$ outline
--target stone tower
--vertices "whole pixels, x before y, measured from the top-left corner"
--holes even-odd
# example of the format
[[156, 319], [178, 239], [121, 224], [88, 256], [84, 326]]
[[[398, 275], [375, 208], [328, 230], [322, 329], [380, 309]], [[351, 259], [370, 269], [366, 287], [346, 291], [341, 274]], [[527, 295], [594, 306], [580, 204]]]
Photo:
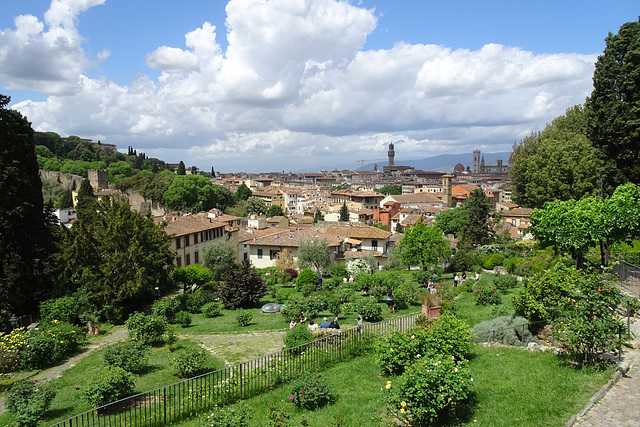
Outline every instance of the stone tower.
[[480, 173], [480, 164], [481, 154], [480, 150], [474, 150], [473, 153], [473, 165], [472, 172], [475, 174]]
[[394, 144], [392, 143], [389, 144], [388, 157], [388, 165], [390, 172], [394, 165], [394, 155], [395, 157]]
[[452, 198], [452, 180], [453, 176], [449, 174], [446, 174], [442, 176], [442, 190], [443, 196], [444, 194], [443, 200], [449, 207], [451, 206]]
[[108, 170], [104, 169], [97, 169], [95, 170], [88, 170], [88, 178], [91, 186], [94, 190], [101, 189], [109, 189], [109, 179]]

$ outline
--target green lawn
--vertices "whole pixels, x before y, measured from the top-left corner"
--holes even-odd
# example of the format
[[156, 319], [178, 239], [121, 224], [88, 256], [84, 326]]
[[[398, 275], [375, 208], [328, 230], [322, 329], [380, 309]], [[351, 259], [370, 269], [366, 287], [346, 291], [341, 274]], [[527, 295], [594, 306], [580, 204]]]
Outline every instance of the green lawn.
[[[576, 370], [565, 365], [561, 359], [551, 353], [533, 353], [518, 348], [482, 348], [475, 345], [470, 363], [477, 403], [472, 409], [472, 415], [464, 425], [505, 426], [531, 427], [564, 425], [571, 416], [579, 412], [589, 399], [611, 376], [611, 371]], [[333, 367], [322, 374], [337, 399], [334, 404], [314, 412], [299, 410], [289, 401], [290, 389], [287, 385], [243, 402], [250, 408], [252, 426], [264, 426], [268, 417], [267, 406], [272, 403], [280, 410], [290, 414], [291, 425], [300, 425], [304, 416], [310, 426], [327, 426], [332, 424], [338, 414], [344, 417], [342, 426], [387, 426], [394, 425], [385, 412], [384, 394], [381, 390], [388, 378], [381, 376], [374, 355], [367, 355]], [[181, 427], [193, 427], [198, 425], [199, 418], [174, 425]]]

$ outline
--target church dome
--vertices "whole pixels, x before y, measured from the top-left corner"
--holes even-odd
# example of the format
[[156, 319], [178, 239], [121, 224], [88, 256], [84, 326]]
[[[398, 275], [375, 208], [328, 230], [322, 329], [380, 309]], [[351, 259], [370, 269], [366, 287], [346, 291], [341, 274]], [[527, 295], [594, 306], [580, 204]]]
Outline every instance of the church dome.
[[460, 163], [459, 163], [454, 167], [454, 171], [457, 172], [464, 172], [465, 170], [465, 166]]

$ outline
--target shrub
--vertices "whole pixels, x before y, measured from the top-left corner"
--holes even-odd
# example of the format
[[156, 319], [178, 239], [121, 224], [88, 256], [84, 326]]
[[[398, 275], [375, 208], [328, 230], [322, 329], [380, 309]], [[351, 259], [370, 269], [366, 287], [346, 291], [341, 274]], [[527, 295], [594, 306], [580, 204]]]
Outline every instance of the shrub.
[[246, 326], [250, 324], [253, 317], [253, 315], [251, 312], [240, 309], [236, 314], [236, 322], [242, 327]]
[[176, 367], [181, 378], [189, 378], [219, 369], [223, 367], [221, 362], [213, 358], [209, 352], [202, 348], [198, 347], [191, 347], [177, 351], [172, 361], [172, 365]]
[[418, 328], [410, 333], [398, 331], [394, 331], [384, 336], [379, 340], [376, 352], [377, 360], [382, 370], [386, 374], [391, 374], [396, 375], [400, 374], [410, 365], [433, 350], [429, 349], [426, 329]]
[[170, 298], [158, 300], [153, 303], [152, 309], [154, 316], [164, 316], [169, 323], [175, 323], [175, 317], [177, 313], [181, 310], [181, 302], [179, 298], [175, 297]]
[[250, 418], [250, 413], [247, 407], [241, 404], [231, 408], [223, 408], [217, 407], [211, 412], [206, 414], [198, 423], [198, 427], [209, 427], [213, 426], [222, 427], [247, 427], [249, 426], [248, 422]]
[[443, 425], [446, 418], [453, 414], [470, 398], [473, 381], [466, 360], [457, 360], [451, 355], [434, 355], [426, 356], [408, 368], [399, 380], [396, 388], [391, 382], [387, 381], [387, 390], [389, 390], [389, 410], [392, 416], [399, 418], [412, 425]]
[[275, 296], [276, 300], [279, 304], [283, 304], [290, 299], [291, 293], [292, 295], [295, 291], [295, 290], [291, 288], [281, 288], [276, 291]]
[[355, 299], [356, 295], [355, 291], [350, 287], [346, 286], [341, 286], [335, 291], [335, 295], [340, 302], [341, 303], [346, 303], [351, 302]]
[[342, 310], [342, 304], [338, 298], [334, 296], [331, 296], [326, 298], [326, 309], [334, 316], [339, 316]]
[[487, 269], [491, 270], [492, 269], [496, 266], [500, 266], [502, 265], [504, 261], [504, 257], [503, 255], [498, 253], [494, 253], [485, 257], [483, 260], [483, 266]]
[[164, 335], [169, 332], [167, 319], [163, 316], [147, 316], [140, 312], [136, 312], [131, 314], [125, 323], [128, 333], [129, 338], [138, 341], [140, 341], [145, 344], [149, 344], [162, 341], [164, 339]]
[[[530, 332], [525, 318], [516, 316], [502, 316], [491, 320], [481, 322], [473, 327], [477, 342], [494, 342], [506, 345], [520, 345], [524, 342], [524, 346], [531, 342], [538, 342], [538, 339]], [[522, 325], [526, 325], [524, 329], [524, 341], [523, 340], [523, 329]]]
[[510, 274], [508, 275], [503, 275], [494, 277], [493, 283], [494, 287], [498, 289], [502, 293], [504, 293], [510, 289], [514, 288], [518, 285], [518, 281], [516, 276]]
[[19, 351], [0, 348], [0, 376], [16, 371], [19, 367]]
[[364, 259], [360, 258], [356, 258], [351, 260], [347, 262], [346, 270], [350, 275], [355, 277], [358, 274], [363, 273], [368, 274], [372, 273], [371, 266]]
[[501, 298], [499, 293], [496, 288], [487, 288], [479, 286], [472, 292], [475, 298], [476, 305], [496, 305], [501, 304]]
[[22, 380], [14, 384], [7, 395], [6, 402], [6, 408], [11, 414], [15, 423], [21, 427], [35, 427], [40, 419], [55, 397], [56, 393], [55, 389], [47, 382], [39, 383], [32, 381]]
[[80, 328], [74, 326], [70, 324], [55, 320], [50, 323], [41, 323], [38, 328], [31, 331], [26, 334], [27, 345], [23, 346], [20, 351], [20, 358], [24, 367], [35, 368], [41, 368], [49, 366], [58, 361], [62, 360], [77, 350], [83, 338]]
[[[214, 302], [216, 298], [216, 294], [214, 291], [206, 289], [198, 289], [193, 293], [187, 295], [186, 302], [186, 307], [188, 312], [194, 314], [200, 313], [204, 305], [210, 302]], [[175, 323], [181, 323], [176, 321]]]
[[331, 277], [332, 278], [325, 279], [323, 280], [322, 289], [326, 291], [333, 291], [338, 287], [343, 284], [343, 280], [339, 278]]
[[432, 349], [436, 349], [438, 353], [442, 354], [455, 356], [456, 361], [467, 357], [471, 350], [472, 336], [468, 324], [449, 313], [443, 313], [435, 321], [431, 322], [431, 326], [427, 330], [427, 338], [429, 345]]
[[244, 261], [238, 266], [225, 266], [224, 284], [220, 284], [218, 288], [218, 295], [222, 300], [225, 306], [230, 309], [243, 308], [248, 308], [256, 305], [267, 292], [267, 287], [257, 271], [248, 261]]
[[[313, 318], [317, 316], [319, 311], [318, 312], [320, 306], [315, 301], [311, 301], [311, 298], [297, 301], [291, 301], [282, 308], [281, 312], [283, 316], [287, 321], [292, 318], [299, 319], [301, 312], [304, 312], [307, 318]], [[321, 301], [324, 303], [324, 300]]]
[[515, 274], [518, 270], [521, 265], [525, 262], [525, 258], [524, 258], [520, 256], [515, 256], [517, 257], [512, 257], [508, 259], [505, 263], [505, 266], [509, 274]]
[[343, 278], [347, 276], [347, 272], [346, 265], [343, 263], [333, 263], [329, 268], [329, 273], [331, 277], [340, 281], [341, 283]]
[[36, 368], [40, 369], [51, 365], [54, 361], [52, 356], [55, 350], [55, 342], [53, 337], [44, 335], [37, 335], [29, 338], [28, 344], [20, 353], [20, 362], [22, 367], [30, 369]]
[[[284, 343], [286, 349], [297, 347], [303, 344], [305, 344], [314, 340], [314, 337], [304, 324], [300, 325], [288, 330], [284, 338]], [[296, 348], [291, 351], [295, 354], [300, 354], [305, 350], [304, 346], [299, 348]]]
[[428, 285], [429, 280], [433, 279], [432, 278], [433, 274], [427, 271], [419, 270], [412, 272], [414, 281], [420, 285], [420, 286], [425, 287]]
[[299, 274], [297, 270], [292, 268], [288, 268], [284, 270], [283, 281], [287, 282], [295, 280], [298, 276], [298, 274]]
[[365, 321], [372, 322], [378, 322], [382, 320], [382, 309], [380, 305], [372, 298], [358, 298], [353, 301], [352, 306], [352, 310], [356, 313], [362, 316]]
[[119, 367], [114, 366], [110, 366], [99, 372], [97, 377], [89, 382], [85, 389], [84, 395], [88, 403], [93, 407], [98, 407], [117, 400], [124, 398], [133, 394], [135, 383], [135, 378], [133, 374]]
[[40, 303], [40, 313], [41, 321], [51, 322], [55, 320], [72, 324], [76, 323], [78, 320], [78, 302], [74, 297], [68, 296], [47, 300]]
[[192, 322], [192, 318], [190, 313], [186, 311], [181, 311], [176, 314], [175, 319], [175, 323], [179, 324], [182, 328], [185, 328], [190, 326]]
[[120, 367], [126, 371], [134, 373], [141, 373], [147, 365], [150, 354], [150, 349], [141, 342], [135, 341], [125, 341], [108, 346], [103, 355], [103, 360], [107, 365]]
[[210, 318], [217, 317], [222, 315], [222, 312], [218, 303], [214, 302], [209, 302], [202, 307], [202, 312], [206, 318]]
[[294, 384], [291, 390], [291, 394], [290, 399], [298, 408], [310, 410], [316, 410], [334, 402], [335, 397], [327, 385], [319, 374], [312, 374], [308, 373], [299, 378]]
[[299, 274], [296, 280], [296, 285], [300, 290], [304, 285], [311, 284], [316, 286], [318, 282], [318, 274], [311, 269], [305, 268]]
[[306, 283], [298, 287], [300, 291], [304, 297], [309, 297], [313, 292], [317, 290], [317, 284], [315, 283]]
[[449, 266], [450, 271], [468, 271], [473, 270], [474, 267], [482, 265], [482, 261], [477, 253], [473, 251], [457, 250], [455, 253]]

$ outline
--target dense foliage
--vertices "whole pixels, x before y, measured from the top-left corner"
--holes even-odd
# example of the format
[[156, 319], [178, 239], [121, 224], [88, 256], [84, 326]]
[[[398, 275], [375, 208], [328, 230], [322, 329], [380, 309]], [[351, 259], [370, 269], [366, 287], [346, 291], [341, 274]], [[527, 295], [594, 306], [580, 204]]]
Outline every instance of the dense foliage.
[[248, 261], [243, 261], [239, 266], [227, 266], [224, 275], [224, 283], [221, 283], [218, 288], [218, 295], [224, 304], [226, 308], [234, 309], [239, 308], [250, 308], [257, 304], [262, 297], [267, 293], [267, 286], [256, 269], [252, 267]]
[[22, 380], [15, 383], [7, 395], [6, 404], [6, 408], [11, 414], [16, 425], [20, 427], [35, 427], [55, 397], [56, 393], [55, 389], [50, 383], [46, 382], [39, 383], [35, 381]]

